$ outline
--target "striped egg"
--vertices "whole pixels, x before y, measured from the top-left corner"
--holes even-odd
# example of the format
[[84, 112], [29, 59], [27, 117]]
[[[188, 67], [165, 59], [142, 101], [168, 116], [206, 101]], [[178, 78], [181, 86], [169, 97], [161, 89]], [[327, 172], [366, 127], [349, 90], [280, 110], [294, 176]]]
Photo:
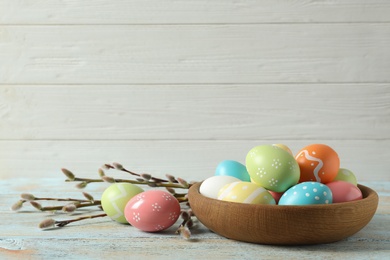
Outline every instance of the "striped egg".
[[114, 183], [107, 188], [103, 193], [101, 199], [101, 204], [104, 211], [109, 217], [117, 222], [125, 224], [129, 222], [125, 219], [124, 211], [125, 207], [129, 200], [139, 193], [143, 192], [143, 189], [134, 184], [128, 183]]
[[276, 204], [274, 199], [270, 193], [265, 189], [261, 187], [254, 183], [248, 182], [235, 182], [227, 184], [221, 188], [218, 194], [218, 199], [225, 201], [242, 203], [251, 204], [272, 204], [272, 205]]

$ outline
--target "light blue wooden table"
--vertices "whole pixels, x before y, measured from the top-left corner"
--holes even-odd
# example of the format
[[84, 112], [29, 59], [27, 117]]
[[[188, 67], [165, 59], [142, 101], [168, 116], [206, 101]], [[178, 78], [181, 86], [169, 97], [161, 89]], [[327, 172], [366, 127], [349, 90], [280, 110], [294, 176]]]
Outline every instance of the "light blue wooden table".
[[[27, 205], [22, 208], [20, 212], [12, 212], [9, 207], [18, 200], [20, 193], [29, 192], [37, 196], [80, 197], [80, 191], [74, 188], [74, 184], [64, 183], [62, 179], [34, 179], [23, 178], [4, 180], [0, 181], [0, 259], [51, 259], [55, 258], [78, 259], [124, 259], [130, 257], [134, 259], [280, 259], [284, 258], [293, 259], [385, 259], [390, 256], [390, 182], [367, 182], [361, 183], [375, 189], [380, 197], [379, 205], [376, 213], [372, 220], [366, 227], [356, 234], [340, 242], [328, 244], [307, 246], [271, 246], [245, 243], [227, 239], [211, 232], [201, 224], [192, 230], [191, 240], [185, 240], [175, 233], [179, 222], [169, 229], [161, 233], [148, 233], [140, 231], [131, 226], [118, 224], [107, 218], [99, 218], [71, 224], [61, 229], [49, 230], [42, 230], [38, 228], [38, 224], [47, 217], [58, 219], [63, 219], [75, 217], [80, 215], [69, 216], [63, 213], [52, 214], [38, 211]], [[90, 185], [86, 190], [97, 198], [101, 195], [102, 185]]]

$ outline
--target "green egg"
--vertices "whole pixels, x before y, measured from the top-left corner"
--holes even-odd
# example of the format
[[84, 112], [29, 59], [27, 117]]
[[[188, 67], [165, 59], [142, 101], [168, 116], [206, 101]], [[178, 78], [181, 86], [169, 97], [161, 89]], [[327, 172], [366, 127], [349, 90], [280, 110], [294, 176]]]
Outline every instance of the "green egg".
[[104, 211], [110, 218], [120, 223], [128, 223], [124, 215], [124, 209], [129, 200], [139, 193], [143, 192], [143, 189], [133, 184], [129, 183], [116, 183], [109, 186], [103, 193], [101, 199], [101, 204]]
[[253, 182], [269, 190], [276, 192], [283, 192], [292, 186], [298, 183], [300, 172], [299, 166], [294, 157], [288, 152], [276, 146], [270, 145], [262, 145], [253, 148], [249, 151], [246, 157], [246, 166], [252, 182]]
[[349, 170], [344, 168], [340, 168], [337, 174], [335, 179], [332, 181], [345, 181], [354, 184], [356, 187], [357, 185], [357, 180], [354, 174], [354, 173]]

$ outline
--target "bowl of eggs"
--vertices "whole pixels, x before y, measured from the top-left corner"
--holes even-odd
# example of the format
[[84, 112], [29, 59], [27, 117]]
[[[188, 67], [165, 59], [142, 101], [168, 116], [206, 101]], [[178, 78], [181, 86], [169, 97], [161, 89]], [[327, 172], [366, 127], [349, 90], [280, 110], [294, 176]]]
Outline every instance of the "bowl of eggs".
[[189, 190], [188, 197], [191, 208], [199, 221], [212, 231], [227, 238], [241, 241], [261, 244], [284, 245], [300, 245], [329, 243], [342, 240], [358, 232], [370, 222], [376, 211], [378, 203], [378, 196], [376, 192], [368, 187], [358, 184], [353, 173], [346, 169], [340, 168], [340, 161], [336, 152], [329, 146], [322, 144], [314, 144], [303, 148], [294, 157], [288, 147], [281, 145], [261, 145], [250, 150], [246, 157], [246, 165], [231, 160], [223, 161], [218, 165], [215, 175], [193, 185]]

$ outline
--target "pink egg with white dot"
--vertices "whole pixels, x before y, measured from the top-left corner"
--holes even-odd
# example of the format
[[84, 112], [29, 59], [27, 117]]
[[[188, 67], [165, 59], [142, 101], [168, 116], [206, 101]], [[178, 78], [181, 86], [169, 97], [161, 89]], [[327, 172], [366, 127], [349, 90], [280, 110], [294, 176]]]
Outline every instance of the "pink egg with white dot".
[[150, 190], [141, 193], [132, 198], [126, 205], [124, 212], [126, 219], [131, 225], [143, 231], [150, 232], [156, 232], [164, 230], [172, 226], [177, 221], [181, 211], [179, 202], [175, 197], [168, 192], [159, 190]]

